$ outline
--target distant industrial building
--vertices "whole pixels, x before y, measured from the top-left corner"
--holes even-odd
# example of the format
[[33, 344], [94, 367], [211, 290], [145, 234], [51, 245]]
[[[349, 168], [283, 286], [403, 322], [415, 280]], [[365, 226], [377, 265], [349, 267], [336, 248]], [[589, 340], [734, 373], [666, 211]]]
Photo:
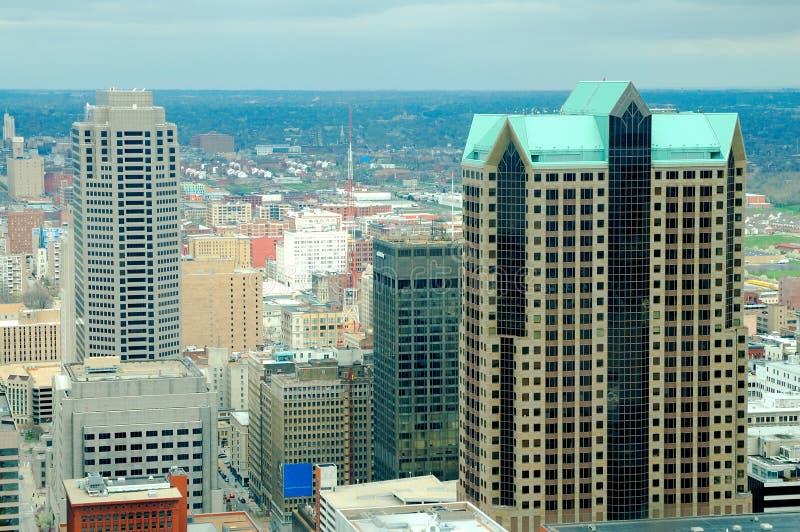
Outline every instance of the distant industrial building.
[[206, 222], [210, 227], [225, 226], [238, 226], [239, 224], [248, 222], [252, 220], [252, 207], [250, 203], [244, 202], [234, 202], [230, 203], [214, 202], [208, 205], [206, 213]]
[[258, 157], [281, 154], [290, 155], [299, 155], [302, 151], [301, 146], [284, 144], [271, 144], [267, 145], [255, 145], [255, 153]]
[[276, 279], [296, 290], [309, 290], [312, 286], [312, 274], [316, 272], [329, 272], [342, 273], [346, 270], [347, 233], [341, 229], [341, 216], [323, 211], [308, 210], [290, 219], [292, 229], [284, 232], [284, 239], [276, 244]]
[[229, 135], [213, 131], [208, 133], [193, 136], [190, 140], [190, 146], [201, 149], [207, 155], [234, 153], [234, 137]]

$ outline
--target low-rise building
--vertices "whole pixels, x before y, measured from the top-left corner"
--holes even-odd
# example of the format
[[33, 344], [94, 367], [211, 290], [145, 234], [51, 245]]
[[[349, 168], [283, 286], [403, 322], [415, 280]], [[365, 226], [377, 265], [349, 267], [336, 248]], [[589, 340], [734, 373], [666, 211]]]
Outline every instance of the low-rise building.
[[237, 226], [242, 223], [248, 222], [252, 220], [252, 205], [247, 202], [233, 202], [229, 203], [219, 202], [214, 202], [208, 205], [206, 212], [206, 223], [212, 227], [223, 226]]
[[58, 308], [31, 310], [20, 304], [0, 305], [0, 364], [10, 364], [36, 362], [59, 361], [61, 356], [60, 312]]
[[187, 243], [188, 254], [195, 260], [210, 259], [225, 259], [233, 261], [235, 268], [251, 268], [251, 238], [242, 235], [232, 236], [202, 235], [188, 236]]
[[6, 364], [0, 365], [0, 388], [4, 389], [7, 397], [12, 417], [18, 426], [25, 426], [35, 424], [51, 423], [53, 415], [53, 381], [55, 377], [61, 374], [61, 363], [20, 364]]
[[106, 478], [96, 473], [90, 473], [84, 478], [63, 480], [63, 485], [66, 496], [66, 532], [84, 532], [89, 529], [102, 530], [142, 530], [187, 530], [187, 494], [189, 489], [187, 473], [176, 467], [170, 467], [166, 476], [158, 475], [110, 478]]
[[505, 531], [502, 527], [469, 503], [457, 501], [456, 481], [441, 482], [433, 475], [404, 478], [346, 486], [325, 486], [326, 470], [328, 466], [317, 467], [317, 483], [320, 487], [319, 530], [327, 532], [370, 530], [381, 530], [385, 528], [404, 527], [411, 530], [428, 530], [432, 527], [436, 529], [458, 530]]
[[339, 339], [339, 329], [342, 325], [343, 317], [342, 307], [338, 305], [308, 304], [300, 306], [284, 307], [282, 311], [281, 334], [281, 341], [291, 349], [300, 349], [314, 347], [336, 346]]

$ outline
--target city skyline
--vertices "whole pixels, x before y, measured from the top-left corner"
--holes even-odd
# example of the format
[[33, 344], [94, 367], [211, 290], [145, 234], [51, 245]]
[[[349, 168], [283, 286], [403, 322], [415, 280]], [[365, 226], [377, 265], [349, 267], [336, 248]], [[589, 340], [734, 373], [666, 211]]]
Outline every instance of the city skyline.
[[[137, 2], [88, 2], [80, 6], [49, 1], [17, 6], [6, 5], [0, 17], [0, 47], [27, 52], [6, 54], [6, 66], [16, 74], [5, 81], [4, 88], [69, 88], [124, 87], [222, 89], [382, 89], [567, 90], [579, 79], [636, 79], [640, 88], [775, 88], [800, 86], [800, 76], [794, 51], [800, 47], [796, 4], [787, 0], [760, 4], [716, 1], [699, 4], [678, 0], [630, 3], [624, 0], [599, 4], [578, 0], [557, 3], [514, 0], [484, 4], [459, 0], [435, 3], [422, 1], [268, 4], [257, 7], [240, 0], [219, 7], [212, 4]], [[75, 55], [68, 48], [53, 45], [63, 40], [96, 53]], [[490, 73], [515, 72], [512, 76]]]

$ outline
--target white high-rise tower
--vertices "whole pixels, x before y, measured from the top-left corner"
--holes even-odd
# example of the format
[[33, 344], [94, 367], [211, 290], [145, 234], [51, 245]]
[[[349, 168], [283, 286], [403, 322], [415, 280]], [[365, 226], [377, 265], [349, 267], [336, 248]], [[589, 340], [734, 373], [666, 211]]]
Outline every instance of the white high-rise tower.
[[164, 108], [153, 106], [151, 91], [99, 90], [96, 94], [96, 106], [87, 105], [85, 119], [73, 125], [72, 134], [75, 186], [73, 204], [73, 225], [75, 352], [65, 358], [76, 360], [97, 356], [120, 355], [123, 360], [157, 359], [180, 354], [179, 285], [178, 146], [176, 125], [165, 122]]

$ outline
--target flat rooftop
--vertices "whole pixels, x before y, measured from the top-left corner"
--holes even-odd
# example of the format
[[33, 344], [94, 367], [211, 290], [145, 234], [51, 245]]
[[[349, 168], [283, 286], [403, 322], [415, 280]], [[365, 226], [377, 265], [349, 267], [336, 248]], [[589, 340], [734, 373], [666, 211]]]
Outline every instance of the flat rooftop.
[[105, 479], [107, 491], [100, 494], [87, 492], [86, 485], [87, 479], [64, 479], [65, 490], [67, 499], [74, 505], [87, 504], [104, 504], [140, 501], [167, 500], [180, 499], [182, 495], [178, 489], [170, 486], [169, 480], [159, 476], [151, 479], [147, 477], [136, 477], [112, 479]]
[[781, 440], [796, 440], [800, 439], [800, 427], [792, 424], [784, 424], [786, 425], [766, 426], [754, 426], [748, 427], [747, 432], [748, 437], [759, 437], [764, 439]]
[[250, 531], [259, 532], [260, 530], [250, 516], [246, 512], [241, 511], [235, 512], [214, 513], [194, 515], [188, 527], [189, 532], [197, 529], [197, 532], [212, 531], [234, 530], [243, 532]]
[[168, 360], [129, 361], [107, 366], [109, 371], [100, 371], [101, 365], [94, 361], [94, 368], [88, 364], [68, 364], [65, 368], [72, 381], [90, 382], [116, 380], [149, 379], [187, 377], [199, 375], [199, 371], [192, 365], [187, 365], [183, 360], [172, 359]]
[[388, 530], [455, 530], [461, 532], [506, 532], [504, 528], [469, 503], [463, 502], [424, 505], [353, 509], [340, 511], [342, 515], [348, 520], [355, 530], [366, 532], [382, 532]]
[[457, 480], [443, 482], [432, 475], [422, 476], [342, 486], [337, 486], [335, 491], [323, 491], [323, 497], [331, 506], [341, 510], [351, 508], [362, 508], [385, 507], [408, 504], [433, 503], [448, 503], [457, 501]]
[[688, 532], [693, 527], [700, 527], [705, 532], [729, 532], [736, 530], [743, 532], [763, 532], [762, 524], [771, 524], [773, 532], [797, 532], [800, 521], [800, 513], [792, 512], [781, 512], [779, 513], [768, 513], [680, 518], [652, 519], [632, 521], [622, 521], [557, 525], [545, 525], [544, 529], [551, 532], [588, 532], [592, 530], [599, 532]]
[[51, 363], [29, 363], [4, 365], [0, 366], [0, 381], [7, 382], [11, 376], [28, 376], [33, 380], [33, 384], [37, 387], [44, 387], [52, 385], [53, 377], [61, 373], [61, 365], [58, 361]]

